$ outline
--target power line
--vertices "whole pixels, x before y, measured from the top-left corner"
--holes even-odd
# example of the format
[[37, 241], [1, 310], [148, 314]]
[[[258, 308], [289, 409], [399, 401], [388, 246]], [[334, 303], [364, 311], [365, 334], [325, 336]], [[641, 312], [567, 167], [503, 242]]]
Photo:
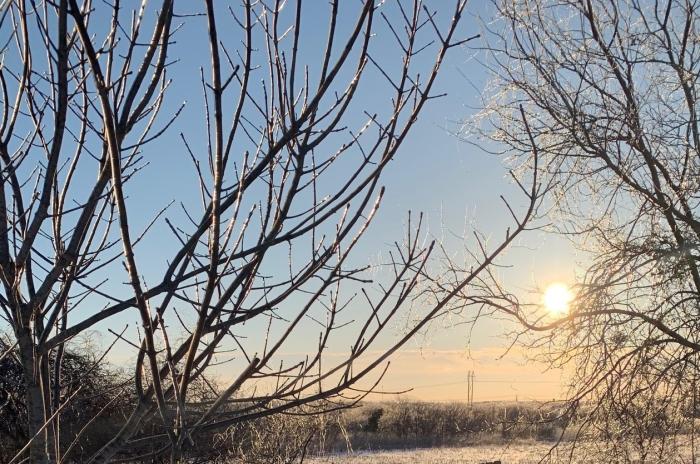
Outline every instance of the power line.
[[[478, 380], [472, 379], [472, 383], [485, 383], [508, 384], [560, 384], [560, 382], [555, 381], [519, 380], [504, 380], [490, 379]], [[466, 380], [458, 381], [434, 384], [427, 384], [415, 386], [411, 387], [414, 389], [436, 387], [456, 385], [465, 384], [469, 384], [469, 379]]]

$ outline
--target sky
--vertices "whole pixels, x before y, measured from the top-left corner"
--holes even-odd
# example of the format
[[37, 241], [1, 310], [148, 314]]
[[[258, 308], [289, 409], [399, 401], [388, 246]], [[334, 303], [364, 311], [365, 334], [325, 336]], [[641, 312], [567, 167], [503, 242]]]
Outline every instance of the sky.
[[[387, 190], [380, 213], [356, 250], [356, 259], [375, 263], [405, 234], [407, 210], [425, 213], [428, 236], [443, 240], [448, 249], [458, 253], [463, 244], [457, 237], [478, 230], [497, 241], [511, 222], [500, 195], [510, 199], [516, 207], [523, 204], [502, 159], [456, 137], [455, 133], [477, 112], [489, 77], [478, 40], [450, 51], [436, 84], [436, 92], [448, 95], [431, 101], [381, 180]], [[532, 354], [516, 347], [506, 354], [510, 341], [506, 335], [514, 326], [505, 320], [483, 320], [473, 327], [460, 323], [459, 319], [438, 320], [397, 354], [378, 389], [391, 392], [413, 389], [406, 395], [417, 399], [446, 401], [466, 399], [466, 372], [475, 371], [475, 401], [528, 399], [545, 400], [561, 397], [566, 374], [531, 360]], [[177, 59], [167, 69], [173, 80], [164, 105], [164, 114], [175, 112], [186, 101], [185, 108], [157, 144], [149, 145], [143, 170], [125, 186], [134, 231], [146, 227], [153, 215], [175, 201], [165, 214], [182, 222], [177, 203], [196, 204], [199, 196], [193, 168], [179, 137], [182, 132], [196, 151], [202, 151], [205, 138], [199, 68], [207, 63], [206, 23], [203, 17], [185, 17], [169, 53]], [[572, 247], [560, 238], [534, 231], [521, 239], [502, 261], [512, 267], [501, 270], [503, 281], [519, 295], [538, 301], [538, 290], [554, 282], [573, 282], [578, 257]], [[164, 223], [159, 221], [135, 252], [146, 283], [154, 284], [174, 246]], [[300, 56], [312, 64], [322, 51], [326, 33], [327, 2], [320, 0], [305, 1]], [[467, 17], [459, 33], [463, 38], [482, 32], [482, 21], [490, 22], [493, 14], [490, 2], [472, 1], [467, 7]], [[370, 81], [361, 84], [355, 104], [359, 108], [386, 105], [389, 98], [385, 88]], [[378, 29], [373, 51], [382, 62], [392, 63], [394, 48], [387, 30]], [[107, 328], [138, 325], [135, 310], [96, 328], [104, 335]], [[218, 20], [223, 42], [236, 43], [232, 20], [223, 14]], [[443, 18], [452, 8], [452, 2], [438, 0], [427, 2]], [[116, 364], [132, 358], [127, 346], [120, 346], [110, 356]], [[95, 3], [98, 12], [90, 26], [95, 31], [110, 17], [98, 14], [101, 3]], [[285, 348], [290, 358], [305, 349], [302, 341]], [[198, 13], [197, 8], [183, 2], [179, 14]], [[343, 13], [339, 31], [346, 31], [353, 23]], [[386, 334], [386, 344], [401, 331], [398, 325]], [[228, 370], [222, 369], [218, 374], [225, 381]], [[300, 337], [316, 337], [310, 329]], [[353, 118], [360, 121], [364, 116], [359, 112]], [[344, 8], [355, 3], [341, 2]]]
[[[380, 213], [354, 255], [371, 260], [387, 252], [395, 241], [405, 235], [407, 210], [424, 212], [429, 235], [443, 239], [457, 254], [463, 244], [452, 235], [470, 235], [472, 230], [478, 230], [495, 239], [502, 237], [505, 227], [510, 225], [508, 213], [499, 196], [504, 195], [516, 205], [522, 204], [502, 159], [461, 140], [453, 134], [478, 111], [489, 75], [482, 61], [486, 59], [478, 49], [482, 43], [478, 40], [466, 46], [455, 49], [449, 54], [436, 85], [436, 92], [449, 94], [430, 103], [382, 179], [387, 190]], [[517, 348], [505, 354], [510, 341], [506, 334], [514, 327], [506, 320], [482, 320], [473, 328], [453, 319], [435, 322], [397, 354], [378, 389], [390, 392], [414, 389], [406, 395], [415, 398], [434, 401], [464, 400], [466, 393], [466, 376], [469, 369], [475, 372], [475, 401], [528, 399], [545, 400], [561, 397], [567, 380], [563, 372], [548, 370], [546, 365], [529, 359], [531, 354]], [[506, 256], [504, 262], [513, 267], [503, 271], [503, 278], [518, 294], [538, 301], [537, 289], [543, 289], [552, 282], [573, 282], [577, 256], [568, 242], [537, 231], [524, 237]], [[179, 69], [192, 69], [202, 57], [189, 54], [187, 50], [200, 50], [207, 45], [197, 43], [199, 30], [186, 24], [177, 43], [187, 43], [187, 47], [179, 49], [181, 62], [173, 70], [176, 85], [171, 93], [188, 99], [189, 107], [174, 130], [190, 130], [199, 123], [200, 113], [195, 103], [200, 96], [192, 94], [192, 82], [177, 81]], [[302, 40], [302, 54], [315, 55], [324, 42], [326, 10], [307, 1], [303, 21], [314, 26]], [[493, 12], [490, 2], [472, 1], [467, 8], [467, 18], [460, 32], [464, 37], [483, 32], [482, 23], [492, 20]], [[358, 95], [359, 105], [371, 105], [380, 92], [362, 86]], [[384, 30], [374, 39], [382, 54], [394, 53]], [[185, 165], [172, 172], [183, 184], [190, 175]], [[152, 177], [147, 171], [140, 179], [145, 188], [152, 189]], [[447, 2], [428, 2], [444, 15]], [[162, 202], [166, 202], [172, 188], [165, 186]], [[158, 247], [151, 250], [157, 260]], [[286, 351], [296, 354], [294, 345]], [[154, 161], [151, 172], [159, 169]]]

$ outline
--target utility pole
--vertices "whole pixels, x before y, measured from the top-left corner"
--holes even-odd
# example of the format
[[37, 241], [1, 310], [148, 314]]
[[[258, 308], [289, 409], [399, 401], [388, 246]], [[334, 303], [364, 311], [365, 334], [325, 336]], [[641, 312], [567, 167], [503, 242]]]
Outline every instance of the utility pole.
[[474, 382], [475, 374], [473, 370], [469, 370], [467, 373], [467, 402], [470, 408], [473, 406], [474, 392]]

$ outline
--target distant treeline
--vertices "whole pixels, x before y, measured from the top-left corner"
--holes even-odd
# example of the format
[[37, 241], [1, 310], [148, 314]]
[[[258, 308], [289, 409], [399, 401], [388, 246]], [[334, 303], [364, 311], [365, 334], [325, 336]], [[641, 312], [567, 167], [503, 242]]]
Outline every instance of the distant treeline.
[[[400, 399], [379, 403], [365, 403], [348, 408], [342, 404], [316, 404], [289, 410], [287, 414], [269, 416], [237, 424], [222, 432], [201, 433], [194, 437], [187, 451], [189, 457], [215, 462], [279, 463], [297, 461], [303, 455], [366, 449], [381, 449], [460, 445], [510, 439], [554, 440], [558, 437], [568, 421], [558, 404], [512, 403], [483, 403], [472, 406], [462, 403], [426, 403]], [[68, 352], [64, 356], [62, 368], [64, 379], [61, 397], [70, 398], [62, 412], [59, 440], [66, 451], [65, 462], [84, 462], [113, 436], [126, 421], [135, 397], [130, 378], [126, 373], [108, 366], [100, 366], [92, 354]], [[12, 347], [4, 346], [3, 352], [11, 351], [0, 359], [0, 462], [9, 462], [29, 439], [23, 373]], [[169, 456], [161, 450], [168, 442], [159, 421], [144, 421], [140, 432], [120, 458], [132, 462], [156, 462]], [[196, 421], [199, 410], [204, 411], [218, 395], [215, 383], [201, 381], [193, 385], [192, 421]], [[245, 413], [252, 405], [234, 400], [225, 407], [227, 411]], [[338, 410], [322, 414], [318, 412], [334, 408]]]
[[[432, 403], [398, 399], [384, 402], [368, 402], [353, 406], [326, 402], [291, 409], [284, 413], [241, 422], [222, 431], [197, 433], [185, 451], [184, 460], [203, 462], [269, 464], [297, 462], [304, 456], [348, 451], [447, 446], [463, 446], [524, 440], [543, 441], [570, 440], [586, 416], [586, 408], [579, 409], [573, 418], [567, 405], [560, 403], [509, 402], [475, 403]], [[68, 405], [62, 410], [60, 434], [56, 437], [62, 444], [64, 462], [85, 462], [121, 428], [126, 421], [135, 397], [130, 376], [125, 372], [97, 363], [94, 354], [66, 352], [62, 364], [63, 389], [59, 392]], [[650, 417], [643, 409], [631, 410], [629, 405], [625, 418], [636, 418], [621, 425], [610, 421], [600, 424], [595, 435], [577, 436], [591, 442], [615, 448], [647, 448], [674, 435], [695, 433], [695, 419], [700, 416], [692, 401], [680, 407]], [[23, 374], [12, 347], [5, 345], [0, 350], [9, 354], [0, 358], [0, 462], [9, 462], [29, 440]], [[166, 431], [158, 420], [147, 420], [119, 459], [130, 462], [168, 462]], [[194, 423], [219, 395], [216, 383], [202, 379], [192, 385], [189, 422]], [[244, 415], [257, 405], [234, 398], [224, 408], [228, 415]], [[270, 408], [278, 403], [260, 398]], [[172, 404], [168, 407], [174, 412], [177, 405]]]
[[313, 455], [365, 450], [384, 450], [422, 447], [465, 446], [476, 444], [509, 442], [514, 440], [543, 441], [559, 440], [568, 422], [562, 405], [551, 403], [479, 403], [472, 406], [465, 403], [432, 403], [399, 399], [394, 401], [364, 403], [355, 407], [317, 416], [309, 415], [309, 410], [296, 410], [287, 415], [270, 417], [232, 427], [218, 438], [235, 445], [230, 456], [236, 455], [233, 462], [260, 463], [277, 463], [290, 462], [302, 454]]
[[547, 441], [558, 440], [570, 420], [561, 405], [556, 403], [541, 404], [532, 402], [518, 403], [504, 403], [500, 402], [469, 404], [456, 402], [450, 403], [432, 403], [399, 399], [395, 401], [378, 403], [367, 403], [355, 409], [344, 411], [340, 418], [341, 436], [344, 440], [337, 440], [335, 448], [349, 447], [353, 449], [380, 449], [447, 446], [459, 446], [517, 439]]

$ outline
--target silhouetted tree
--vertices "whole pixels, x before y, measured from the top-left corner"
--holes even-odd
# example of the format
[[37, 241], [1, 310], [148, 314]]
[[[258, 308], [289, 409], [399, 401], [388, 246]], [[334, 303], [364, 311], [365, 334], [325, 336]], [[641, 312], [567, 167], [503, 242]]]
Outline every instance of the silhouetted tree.
[[[209, 0], [197, 4], [167, 0], [153, 3], [15, 0], [2, 2], [0, 32], [4, 60], [0, 66], [0, 310], [22, 369], [28, 453], [15, 457], [37, 463], [66, 461], [59, 435], [66, 421], [62, 414], [72, 400], [64, 383], [82, 384], [87, 380], [66, 374], [68, 341], [90, 329], [109, 330], [114, 340], [135, 350], [132, 366], [134, 399], [128, 418], [88, 462], [107, 462], [149, 446], [147, 457], [168, 455], [174, 463], [206, 433], [323, 400], [329, 409], [345, 406], [364, 397], [375, 383], [366, 378], [483, 272], [519, 233], [533, 208], [529, 209], [502, 241], [478, 257], [453, 290], [426, 305], [404, 334], [388, 345], [379, 336], [412, 300], [433, 245], [421, 237], [420, 221], [410, 217], [407, 237], [383, 266], [383, 286], [372, 285], [372, 273], [349, 257], [377, 213], [384, 189], [379, 181], [428, 102], [439, 95], [435, 81], [447, 52], [468, 40], [459, 27], [467, 1], [438, 2], [440, 13], [421, 1], [324, 2], [327, 34], [322, 44], [304, 32], [320, 27], [307, 19], [307, 11], [321, 4], [300, 1], [246, 0], [231, 6]], [[133, 227], [145, 207], [160, 209], [146, 190], [129, 190], [132, 181], [151, 159], [179, 156], [192, 160], [192, 178], [201, 196], [199, 206], [178, 185], [172, 192], [184, 211], [179, 215], [166, 207], [141, 229]], [[201, 136], [192, 135], [193, 123], [171, 141], [168, 129], [186, 109], [171, 105], [171, 70], [184, 48], [209, 62], [203, 71], [178, 68], [176, 78], [198, 83], [202, 91]], [[231, 355], [226, 384], [211, 402], [200, 402], [192, 391], [194, 382]], [[314, 352], [283, 363], [281, 357], [295, 336], [310, 339], [307, 324], [318, 328]], [[140, 245], [153, 224], [168, 256], [146, 267]], [[197, 29], [204, 42], [176, 40], [182, 22]], [[336, 338], [349, 347], [344, 356], [324, 356]], [[138, 329], [117, 329], [126, 314], [139, 320]], [[374, 51], [377, 34], [392, 53]], [[349, 338], [338, 335], [354, 320]], [[367, 84], [369, 97], [356, 98]]]
[[[682, 412], [689, 398], [694, 398], [700, 348], [700, 127], [697, 113], [700, 69], [700, 18], [697, 1], [534, 0], [523, 2], [503, 0], [495, 3], [499, 19], [489, 25], [487, 62], [495, 75], [480, 119], [480, 134], [497, 142], [526, 176], [532, 155], [539, 159], [541, 181], [550, 192], [538, 212], [540, 218], [552, 222], [551, 231], [572, 238], [586, 267], [575, 287], [576, 297], [567, 316], [558, 318], [543, 313], [543, 309], [499, 287], [485, 301], [489, 308], [515, 317], [526, 328], [528, 344], [545, 349], [556, 366], [576, 366], [570, 392], [571, 408], [592, 403], [592, 408], [579, 407], [580, 422], [592, 433], [603, 431], [635, 442], [639, 456], [650, 450], [638, 436], [656, 437], [661, 429], [669, 436], [692, 427]], [[670, 452], [662, 446], [655, 450], [657, 457]]]

